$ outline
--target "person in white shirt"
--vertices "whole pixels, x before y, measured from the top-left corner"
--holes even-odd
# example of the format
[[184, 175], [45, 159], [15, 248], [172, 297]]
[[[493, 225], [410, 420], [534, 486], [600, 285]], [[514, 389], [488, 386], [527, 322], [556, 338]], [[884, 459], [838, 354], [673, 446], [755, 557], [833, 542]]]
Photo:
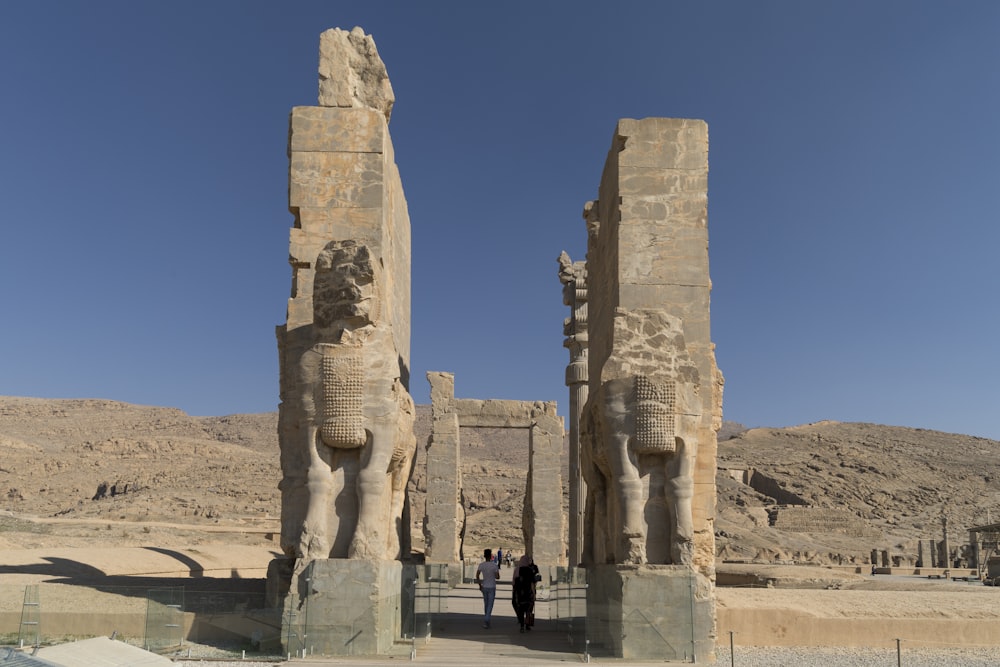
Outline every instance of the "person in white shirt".
[[491, 617], [495, 599], [496, 591], [496, 584], [499, 572], [499, 568], [492, 558], [492, 549], [486, 548], [483, 555], [484, 561], [478, 565], [476, 573], [475, 580], [478, 585], [483, 596], [484, 604], [484, 616], [483, 627], [489, 629], [491, 624]]

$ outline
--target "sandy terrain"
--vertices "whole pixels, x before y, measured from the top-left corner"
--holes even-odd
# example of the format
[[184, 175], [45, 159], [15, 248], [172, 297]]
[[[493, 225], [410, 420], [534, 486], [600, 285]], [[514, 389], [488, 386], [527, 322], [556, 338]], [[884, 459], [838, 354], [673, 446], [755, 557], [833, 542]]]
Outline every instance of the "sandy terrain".
[[[194, 418], [178, 410], [95, 400], [54, 401], [0, 396], [0, 587], [23, 587], [25, 583], [56, 582], [79, 588], [91, 605], [95, 587], [172, 585], [195, 578], [200, 587], [262, 592], [265, 566], [280, 550], [278, 539], [280, 507], [276, 414]], [[747, 575], [770, 588], [719, 588], [720, 636], [726, 637], [724, 622], [748, 624], [753, 618], [850, 620], [989, 621], [1000, 619], [1000, 588], [912, 576], [917, 540], [940, 539], [942, 510], [949, 513], [956, 558], [968, 527], [1000, 513], [1000, 442], [896, 427], [828, 422], [785, 429], [742, 429], [732, 424], [721, 442], [717, 533], [720, 574]], [[521, 503], [528, 448], [518, 432], [463, 428], [463, 471], [468, 516], [467, 555], [486, 545], [519, 551]], [[852, 530], [774, 525], [775, 509], [789, 505], [848, 513]], [[863, 563], [873, 547], [904, 559], [903, 576], [856, 575], [853, 568], [806, 567], [802, 564]], [[419, 551], [424, 483], [421, 445], [411, 490], [414, 547]], [[427, 442], [427, 406], [418, 406], [418, 443]], [[21, 605], [18, 595], [5, 593], [2, 612]], [[743, 628], [744, 634], [772, 632], [767, 627]], [[755, 484], [744, 482], [753, 470]]]

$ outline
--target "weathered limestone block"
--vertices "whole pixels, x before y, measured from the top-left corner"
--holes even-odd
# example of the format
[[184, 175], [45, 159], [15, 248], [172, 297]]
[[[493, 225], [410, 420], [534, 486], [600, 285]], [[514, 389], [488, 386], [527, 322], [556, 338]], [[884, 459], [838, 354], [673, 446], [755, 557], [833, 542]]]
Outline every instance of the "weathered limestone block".
[[296, 152], [292, 154], [289, 184], [289, 201], [291, 206], [320, 208], [333, 207], [368, 208], [379, 207], [383, 198], [383, 188], [382, 155], [377, 153], [315, 152]]
[[594, 654], [630, 660], [648, 660], [705, 663], [714, 661], [714, 641], [706, 630], [714, 625], [714, 610], [712, 584], [708, 578], [686, 567], [663, 565], [624, 566], [618, 565], [599, 565], [587, 568], [588, 632]]
[[292, 113], [294, 120], [290, 126], [288, 152], [367, 153], [383, 153], [387, 148], [386, 144], [388, 133], [384, 117], [376, 111], [365, 108], [346, 109], [342, 108], [308, 107], [294, 107]]
[[[708, 160], [708, 145], [707, 126], [704, 121], [696, 119], [647, 118], [642, 120], [624, 119], [619, 121], [617, 135], [628, 140], [627, 150], [617, 160], [623, 172], [623, 181], [627, 176], [627, 168], [642, 168], [680, 170], [694, 170], [700, 176], [706, 171]], [[658, 191], [637, 191], [644, 194], [660, 195]]]
[[320, 37], [319, 66], [319, 105], [331, 107], [357, 107], [374, 109], [380, 111], [388, 123], [394, 101], [394, 96], [385, 66], [379, 56], [373, 39], [358, 26], [349, 32], [335, 28], [323, 32]]
[[402, 583], [402, 564], [397, 561], [374, 561], [329, 559], [311, 561], [298, 579], [299, 599], [304, 601], [303, 647], [311, 655], [373, 655], [390, 653], [396, 639], [401, 636], [400, 614]]
[[457, 399], [456, 404], [462, 426], [477, 427], [516, 428], [527, 428], [536, 414], [556, 415], [556, 403], [550, 403], [493, 399], [480, 400], [476, 399]]

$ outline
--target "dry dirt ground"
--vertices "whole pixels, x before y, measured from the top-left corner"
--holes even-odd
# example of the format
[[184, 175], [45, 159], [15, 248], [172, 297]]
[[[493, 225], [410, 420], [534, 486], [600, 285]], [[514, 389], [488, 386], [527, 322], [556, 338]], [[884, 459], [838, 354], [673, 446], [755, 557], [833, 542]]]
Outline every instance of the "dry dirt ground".
[[[267, 562], [279, 552], [279, 459], [275, 413], [194, 418], [176, 409], [133, 405], [103, 400], [51, 400], [0, 396], [0, 580], [6, 587], [37, 581], [56, 581], [85, 586], [97, 581], [164, 581], [193, 576], [218, 580], [218, 586], [259, 587]], [[952, 545], [964, 543], [967, 528], [1000, 516], [1000, 443], [980, 438], [897, 427], [826, 422], [783, 429], [746, 429], [728, 423], [720, 435], [717, 533], [720, 572], [740, 574], [747, 568], [770, 589], [719, 588], [719, 609], [803, 610], [818, 616], [978, 618], [1000, 619], [1000, 589], [913, 577], [873, 577], [853, 574], [853, 569], [806, 568], [803, 564], [862, 563], [872, 548], [914, 561], [917, 539], [941, 539], [941, 514], [947, 514]], [[472, 556], [485, 546], [520, 552], [521, 498], [527, 464], [526, 434], [496, 429], [462, 429], [462, 463], [468, 524], [465, 554]], [[851, 517], [851, 529], [842, 532], [808, 524], [781, 529], [780, 508], [790, 505], [837, 511]], [[424, 483], [421, 444], [411, 490], [414, 549], [420, 551]], [[418, 443], [425, 443], [429, 430], [429, 407], [418, 406]], [[4, 597], [1, 610], [22, 604]]]

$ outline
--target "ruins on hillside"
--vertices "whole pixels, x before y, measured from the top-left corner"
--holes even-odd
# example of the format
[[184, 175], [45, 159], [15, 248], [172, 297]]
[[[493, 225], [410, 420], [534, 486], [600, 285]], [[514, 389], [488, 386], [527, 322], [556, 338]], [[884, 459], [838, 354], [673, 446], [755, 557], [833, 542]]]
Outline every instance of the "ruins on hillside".
[[[415, 452], [414, 407], [409, 392], [410, 312], [410, 223], [387, 126], [393, 101], [392, 90], [372, 38], [357, 28], [349, 32], [332, 28], [321, 35], [319, 65], [319, 106], [292, 108], [289, 137], [289, 207], [294, 216], [289, 255], [293, 273], [286, 325], [277, 328], [280, 368], [279, 438], [282, 468], [282, 549], [295, 571], [282, 573], [290, 590], [286, 605], [308, 605], [314, 651], [326, 653], [385, 653], [399, 634], [400, 556], [409, 553], [409, 522], [405, 489]], [[356, 636], [346, 630], [359, 625], [370, 629]]]
[[[714, 537], [716, 434], [721, 425], [722, 377], [717, 367], [710, 337], [707, 208], [708, 144], [707, 124], [698, 120], [651, 118], [619, 121], [603, 171], [597, 200], [584, 207], [588, 238], [586, 268], [588, 395], [580, 417], [579, 454], [586, 485], [586, 513], [583, 560], [588, 569], [588, 624], [597, 643], [621, 658], [663, 657], [663, 640], [675, 647], [691, 646], [697, 661], [711, 656], [714, 644]], [[635, 611], [650, 617], [655, 632], [636, 631], [628, 625]]]

